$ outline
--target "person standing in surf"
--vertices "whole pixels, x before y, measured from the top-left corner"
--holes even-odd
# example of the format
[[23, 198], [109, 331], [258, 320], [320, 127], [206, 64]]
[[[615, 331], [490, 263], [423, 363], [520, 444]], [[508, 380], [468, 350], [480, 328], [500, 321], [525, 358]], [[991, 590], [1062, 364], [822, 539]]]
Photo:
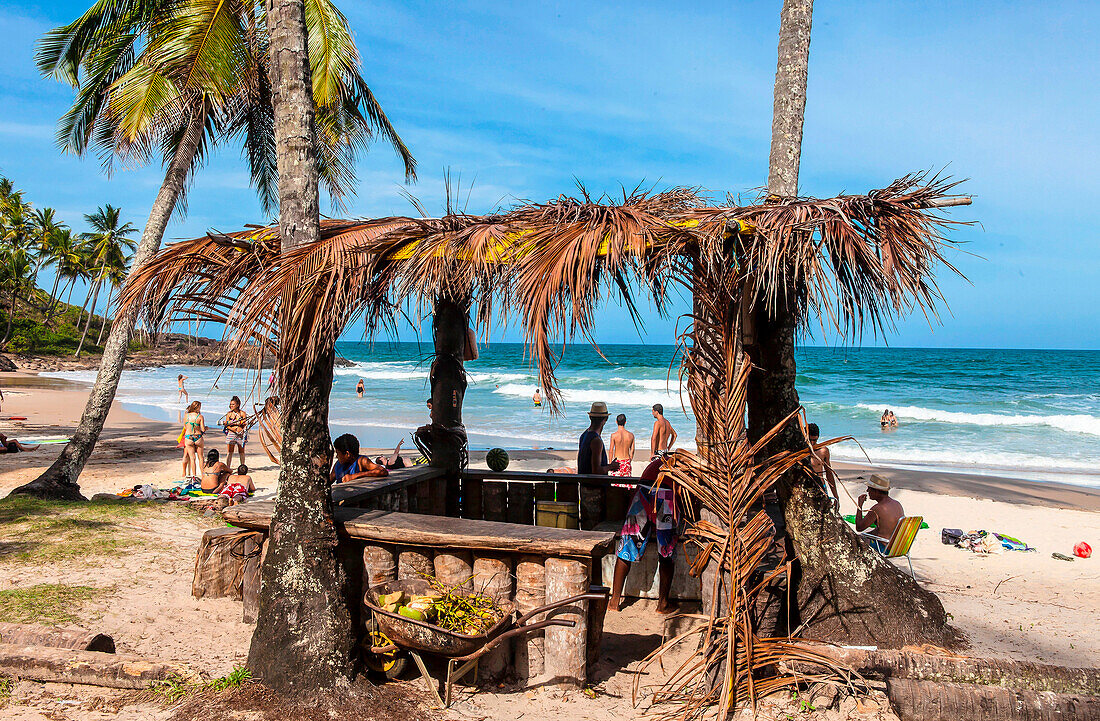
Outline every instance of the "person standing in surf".
[[632, 461], [635, 449], [635, 436], [625, 428], [626, 420], [625, 414], [619, 414], [616, 419], [617, 429], [610, 437], [610, 450], [613, 463], [618, 463], [618, 469], [608, 475], [620, 477], [628, 477], [632, 475]]
[[663, 416], [663, 405], [659, 403], [652, 405], [652, 414], [655, 419], [651, 441], [651, 458], [655, 458], [660, 451], [671, 451], [677, 437], [676, 433], [670, 422]]
[[532, 400], [535, 407], [541, 407], [542, 401], [542, 397], [541, 397], [539, 388], [536, 388], [532, 396]]
[[358, 398], [363, 398], [364, 394], [364, 382], [361, 377], [358, 381], [356, 388], [356, 393]]
[[178, 400], [189, 401], [189, 394], [185, 387], [185, 381], [189, 378], [182, 374], [178, 374], [177, 378], [178, 388]]

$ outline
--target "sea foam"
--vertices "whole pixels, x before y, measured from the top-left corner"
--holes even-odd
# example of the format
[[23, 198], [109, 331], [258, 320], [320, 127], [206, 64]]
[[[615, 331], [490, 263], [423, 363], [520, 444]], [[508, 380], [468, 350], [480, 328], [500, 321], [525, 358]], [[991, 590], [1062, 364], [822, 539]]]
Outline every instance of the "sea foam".
[[[915, 406], [906, 406], [892, 409], [898, 418], [947, 423], [986, 426], [1046, 426], [1069, 432], [1100, 436], [1100, 417], [1084, 414], [1062, 415], [1018, 415], [983, 413], [969, 413], [926, 408]], [[859, 408], [880, 412], [886, 406], [860, 403]]]

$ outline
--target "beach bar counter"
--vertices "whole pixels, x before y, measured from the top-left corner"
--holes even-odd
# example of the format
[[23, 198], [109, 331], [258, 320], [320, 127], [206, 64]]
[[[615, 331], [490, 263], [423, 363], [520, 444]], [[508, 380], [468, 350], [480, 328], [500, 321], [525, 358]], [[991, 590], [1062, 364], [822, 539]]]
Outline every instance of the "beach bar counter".
[[[333, 485], [334, 519], [340, 539], [338, 550], [354, 597], [362, 600], [368, 588], [397, 579], [411, 579], [432, 573], [441, 583], [513, 603], [520, 614], [597, 589], [603, 601], [582, 601], [550, 611], [546, 616], [574, 621], [574, 626], [551, 626], [506, 641], [480, 659], [478, 677], [492, 682], [513, 675], [522, 683], [547, 682], [583, 686], [599, 655], [606, 604], [606, 589], [591, 586], [603, 558], [613, 551], [615, 532], [592, 529], [605, 517], [608, 477], [514, 472], [469, 471], [448, 480], [444, 471], [426, 465], [392, 471], [388, 477]], [[229, 596], [244, 600], [244, 621], [254, 623], [260, 589], [261, 568], [274, 502], [256, 501], [226, 508], [222, 515], [232, 526], [206, 532], [195, 564], [194, 596]], [[580, 529], [534, 526], [537, 499], [566, 499], [580, 495]], [[356, 621], [368, 647], [370, 612], [360, 604]]]

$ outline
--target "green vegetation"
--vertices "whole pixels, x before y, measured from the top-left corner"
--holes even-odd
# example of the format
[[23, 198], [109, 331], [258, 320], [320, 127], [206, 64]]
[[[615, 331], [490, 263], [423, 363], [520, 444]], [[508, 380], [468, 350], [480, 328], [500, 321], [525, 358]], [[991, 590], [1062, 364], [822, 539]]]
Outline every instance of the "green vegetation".
[[179, 676], [174, 676], [164, 680], [152, 682], [149, 691], [153, 697], [167, 704], [173, 703], [188, 695], [203, 692], [219, 693], [228, 689], [239, 687], [252, 680], [252, 673], [243, 666], [236, 666], [229, 674], [206, 682], [193, 682]]
[[[79, 354], [83, 349], [101, 353], [100, 344], [109, 325], [106, 318], [115, 299], [115, 291], [123, 285], [134, 242], [130, 237], [137, 232], [135, 226], [121, 221], [121, 211], [109, 204], [83, 217], [92, 231], [76, 234], [47, 207], [35, 210], [8, 178], [0, 177], [0, 269], [0, 350], [48, 355]], [[50, 291], [38, 287], [39, 274], [44, 269], [52, 269], [54, 277]], [[86, 291], [82, 307], [70, 305], [77, 284], [84, 284]], [[95, 314], [104, 285], [107, 289], [106, 306], [101, 317]]]
[[14, 679], [6, 676], [0, 675], [0, 709], [6, 706], [10, 700], [14, 689], [15, 683]]
[[110, 589], [58, 584], [39, 584], [29, 587], [0, 590], [0, 621], [18, 623], [30, 623], [50, 625], [78, 622], [79, 618], [74, 612], [74, 606], [79, 603], [93, 600], [107, 593]]
[[133, 518], [144, 511], [163, 512], [158, 508], [150, 508], [151, 504], [128, 502], [101, 502], [89, 503], [45, 501], [25, 496], [11, 496], [0, 500], [0, 562], [48, 562], [79, 558], [92, 562], [96, 559], [117, 556], [141, 542], [132, 532], [120, 525], [121, 521]]

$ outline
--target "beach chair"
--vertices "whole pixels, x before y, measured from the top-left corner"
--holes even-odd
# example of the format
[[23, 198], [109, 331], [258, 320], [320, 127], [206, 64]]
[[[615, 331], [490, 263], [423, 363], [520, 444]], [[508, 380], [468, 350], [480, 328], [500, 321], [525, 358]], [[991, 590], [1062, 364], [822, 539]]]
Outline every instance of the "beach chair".
[[909, 553], [912, 545], [923, 521], [923, 516], [902, 517], [884, 548], [882, 539], [865, 531], [860, 534], [869, 540], [873, 548], [879, 549], [885, 558], [890, 559], [905, 556], [909, 565], [911, 576], [915, 579], [915, 575]]

